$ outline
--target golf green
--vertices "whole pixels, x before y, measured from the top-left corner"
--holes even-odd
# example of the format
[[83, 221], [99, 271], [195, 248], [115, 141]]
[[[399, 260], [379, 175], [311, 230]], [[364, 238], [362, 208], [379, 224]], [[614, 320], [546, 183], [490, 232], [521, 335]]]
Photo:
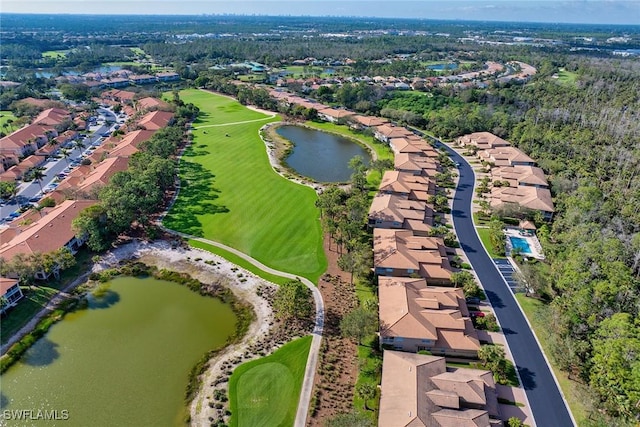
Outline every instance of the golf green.
[[229, 390], [232, 415], [230, 425], [238, 427], [249, 427], [265, 426], [272, 427], [293, 425], [295, 417], [307, 359], [312, 337], [307, 336], [288, 343], [271, 355], [239, 366], [231, 376]]
[[315, 282], [324, 271], [327, 264], [322, 245], [322, 233], [318, 210], [315, 206], [317, 196], [314, 189], [291, 182], [274, 172], [269, 162], [265, 146], [258, 131], [263, 125], [279, 119], [248, 109], [232, 99], [200, 90], [186, 90], [179, 93], [182, 100], [195, 105], [200, 109], [200, 115], [194, 124], [193, 143], [183, 156], [180, 165], [181, 188], [178, 199], [164, 221], [165, 226], [192, 235], [217, 241], [240, 250], [270, 267], [305, 277]]

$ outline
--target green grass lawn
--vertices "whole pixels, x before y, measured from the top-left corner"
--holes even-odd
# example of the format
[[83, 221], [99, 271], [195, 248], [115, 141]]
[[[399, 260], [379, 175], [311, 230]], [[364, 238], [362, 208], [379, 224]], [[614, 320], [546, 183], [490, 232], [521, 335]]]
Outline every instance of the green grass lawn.
[[[0, 113], [0, 130], [8, 134], [16, 130], [17, 130], [17, 126], [13, 124], [17, 119], [11, 111], [7, 110], [2, 110]], [[12, 123], [6, 123], [11, 119]]]
[[91, 260], [92, 253], [83, 247], [76, 256], [76, 265], [62, 272], [60, 279], [46, 282], [35, 282], [39, 286], [27, 287], [21, 287], [24, 294], [24, 298], [20, 300], [16, 306], [2, 316], [0, 324], [0, 343], [5, 344], [11, 337], [15, 333], [24, 326], [42, 309], [46, 306], [49, 301], [59, 290], [64, 288], [79, 276], [85, 272], [92, 263]]
[[310, 335], [290, 342], [269, 356], [243, 364], [236, 368], [230, 379], [229, 386], [230, 405], [232, 414], [230, 422], [231, 427], [274, 426], [290, 426], [294, 423], [308, 355], [312, 339]]
[[53, 50], [51, 51], [46, 51], [42, 53], [42, 57], [47, 58], [51, 58], [58, 59], [65, 58], [67, 54], [70, 51], [66, 50]]
[[145, 56], [146, 54], [143, 49], [142, 49], [138, 47], [131, 47], [130, 50], [135, 54], [141, 56]]
[[[586, 423], [588, 416], [588, 408], [586, 408], [578, 394], [578, 390], [579, 384], [569, 379], [567, 373], [559, 369], [554, 365], [553, 361], [549, 358], [554, 373], [558, 381], [572, 413], [578, 425], [581, 426]], [[536, 313], [544, 307], [544, 303], [537, 299], [528, 297], [521, 293], [515, 293], [516, 298], [526, 315], [545, 353], [549, 355], [549, 345], [546, 332], [545, 332], [550, 325], [544, 324]]]
[[[246, 253], [273, 268], [305, 277], [315, 282], [324, 271], [327, 264], [322, 245], [322, 233], [318, 210], [315, 206], [317, 195], [313, 189], [289, 181], [275, 173], [269, 163], [265, 147], [258, 133], [261, 126], [278, 118], [271, 119], [261, 113], [251, 111], [232, 99], [199, 90], [185, 90], [180, 93], [181, 99], [200, 107], [200, 115], [194, 124], [194, 142], [185, 153], [180, 164], [181, 188], [180, 195], [164, 222], [167, 227], [197, 236], [221, 242]], [[232, 124], [252, 120], [259, 120], [251, 123]]]
[[558, 73], [558, 78], [557, 80], [559, 84], [570, 86], [576, 86], [577, 78], [578, 77], [577, 73], [567, 71], [563, 69], [560, 69]]
[[495, 253], [495, 252], [489, 238], [490, 230], [489, 228], [477, 228], [478, 233], [483, 244], [489, 254], [490, 257], [495, 258], [506, 258], [503, 256], [501, 256]]

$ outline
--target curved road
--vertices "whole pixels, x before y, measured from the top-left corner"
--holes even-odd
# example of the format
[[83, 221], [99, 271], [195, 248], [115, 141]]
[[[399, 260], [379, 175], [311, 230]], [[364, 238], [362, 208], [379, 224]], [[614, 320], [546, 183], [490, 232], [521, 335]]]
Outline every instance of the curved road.
[[515, 362], [536, 423], [539, 427], [566, 427], [575, 425], [547, 362], [529, 325], [504, 279], [482, 245], [474, 226], [471, 210], [474, 189], [475, 175], [471, 167], [462, 156], [438, 141], [437, 146], [445, 147], [452, 160], [459, 164], [459, 180], [454, 199], [452, 212], [454, 224], [460, 243], [475, 271], [481, 283], [501, 325]]

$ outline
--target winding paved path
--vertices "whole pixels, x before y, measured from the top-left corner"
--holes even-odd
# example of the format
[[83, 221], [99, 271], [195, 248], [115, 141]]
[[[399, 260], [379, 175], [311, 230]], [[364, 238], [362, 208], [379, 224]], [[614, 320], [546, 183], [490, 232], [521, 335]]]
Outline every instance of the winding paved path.
[[314, 299], [316, 311], [315, 325], [312, 334], [312, 341], [309, 352], [300, 396], [294, 426], [297, 427], [304, 427], [309, 409], [313, 387], [314, 376], [317, 369], [318, 358], [324, 325], [324, 314], [325, 312], [323, 298], [318, 288], [308, 279], [289, 273], [273, 269], [244, 253], [236, 249], [217, 242], [168, 229], [163, 226], [166, 231], [184, 238], [196, 240], [228, 251], [240, 257], [260, 269], [268, 273], [295, 280], [299, 280], [307, 286], [311, 291]]
[[530, 405], [535, 424], [541, 427], [565, 427], [574, 426], [575, 422], [569, 410], [555, 378], [531, 328], [507, 284], [482, 244], [476, 231], [471, 208], [474, 191], [475, 175], [472, 168], [463, 157], [450, 148], [438, 141], [447, 151], [454, 162], [458, 162], [459, 180], [456, 190], [452, 212], [454, 224], [460, 243], [475, 271], [482, 285], [500, 323], [512, 354]]

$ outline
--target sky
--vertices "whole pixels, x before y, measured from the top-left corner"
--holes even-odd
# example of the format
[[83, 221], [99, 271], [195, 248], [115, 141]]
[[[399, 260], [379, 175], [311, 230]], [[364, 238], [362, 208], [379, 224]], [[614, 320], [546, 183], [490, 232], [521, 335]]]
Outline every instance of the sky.
[[206, 1], [176, 0], [0, 0], [0, 11], [18, 13], [67, 13], [100, 14], [179, 14], [184, 15], [217, 14], [319, 16], [355, 16], [500, 21], [607, 24], [625, 24], [640, 25], [640, 0], [423, 0], [378, 1], [362, 0], [305, 0], [289, 1], [267, 0], [254, 1], [234, 0], [210, 0]]

